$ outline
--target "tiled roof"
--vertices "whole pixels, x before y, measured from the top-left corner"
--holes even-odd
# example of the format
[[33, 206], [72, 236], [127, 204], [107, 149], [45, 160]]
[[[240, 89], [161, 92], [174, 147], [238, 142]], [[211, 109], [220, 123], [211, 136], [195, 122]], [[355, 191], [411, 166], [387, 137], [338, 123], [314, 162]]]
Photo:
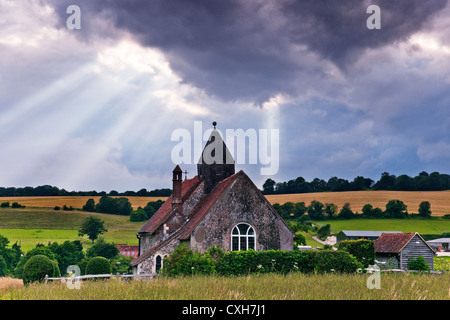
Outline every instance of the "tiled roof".
[[183, 226], [182, 231], [180, 235], [180, 239], [184, 239], [188, 238], [190, 234], [198, 223], [200, 222], [205, 215], [209, 209], [219, 198], [223, 193], [226, 188], [230, 185], [239, 174], [243, 174], [243, 171], [239, 171], [238, 173], [234, 174], [227, 178], [219, 182], [215, 188], [201, 201], [194, 210], [187, 223]]
[[[165, 220], [169, 217], [172, 210], [172, 194], [147, 222], [137, 233], [151, 233], [155, 232], [160, 225], [163, 224]], [[186, 180], [182, 182], [182, 192], [181, 194], [182, 196], [184, 202], [188, 196], [200, 185], [201, 180], [198, 179], [198, 175], [194, 177]]]
[[422, 237], [416, 232], [414, 233], [383, 233], [378, 239], [374, 241], [375, 252], [380, 253], [399, 253], [408, 243], [416, 234], [430, 249], [430, 250], [434, 251]]

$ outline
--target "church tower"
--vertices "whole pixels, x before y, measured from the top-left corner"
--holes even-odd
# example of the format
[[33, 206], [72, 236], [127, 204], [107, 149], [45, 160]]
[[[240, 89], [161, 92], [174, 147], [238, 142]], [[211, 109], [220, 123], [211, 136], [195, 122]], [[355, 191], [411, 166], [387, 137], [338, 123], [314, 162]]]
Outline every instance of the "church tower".
[[197, 166], [198, 175], [199, 179], [204, 178], [204, 193], [207, 194], [212, 191], [217, 184], [235, 173], [235, 162], [220, 134], [216, 129], [217, 122], [213, 122], [214, 129], [209, 137]]

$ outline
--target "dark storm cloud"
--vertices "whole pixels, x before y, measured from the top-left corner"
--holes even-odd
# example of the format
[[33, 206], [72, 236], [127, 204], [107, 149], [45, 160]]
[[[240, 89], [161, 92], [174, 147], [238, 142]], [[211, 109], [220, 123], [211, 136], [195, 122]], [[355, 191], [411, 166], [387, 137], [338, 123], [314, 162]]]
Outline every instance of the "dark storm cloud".
[[[222, 1], [198, 0], [154, 0], [112, 1], [73, 0], [65, 1], [51, 1], [64, 24], [68, 16], [65, 10], [70, 3], [80, 5], [82, 12], [82, 29], [79, 34], [89, 40], [91, 35], [116, 37], [115, 30], [125, 30], [135, 35], [141, 44], [163, 50], [173, 69], [186, 81], [206, 90], [210, 94], [226, 100], [242, 99], [261, 103], [277, 93], [299, 94], [315, 76], [320, 81], [320, 75], [326, 73], [318, 62], [321, 58], [327, 60], [344, 70], [367, 49], [375, 48], [404, 39], [422, 27], [429, 17], [443, 8], [448, 0], [416, 0], [388, 1], [379, 0], [370, 3], [358, 0], [286, 1], [259, 1], [237, 0]], [[378, 4], [382, 11], [382, 30], [370, 30], [366, 29], [367, 7], [371, 4]]]

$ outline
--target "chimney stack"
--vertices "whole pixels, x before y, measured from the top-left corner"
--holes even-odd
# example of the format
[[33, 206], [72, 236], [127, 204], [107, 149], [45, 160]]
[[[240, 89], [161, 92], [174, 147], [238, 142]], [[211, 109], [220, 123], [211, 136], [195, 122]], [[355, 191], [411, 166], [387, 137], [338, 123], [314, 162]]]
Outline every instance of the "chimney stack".
[[172, 207], [173, 209], [177, 208], [181, 210], [182, 200], [182, 171], [178, 164], [173, 171], [173, 182], [172, 203]]

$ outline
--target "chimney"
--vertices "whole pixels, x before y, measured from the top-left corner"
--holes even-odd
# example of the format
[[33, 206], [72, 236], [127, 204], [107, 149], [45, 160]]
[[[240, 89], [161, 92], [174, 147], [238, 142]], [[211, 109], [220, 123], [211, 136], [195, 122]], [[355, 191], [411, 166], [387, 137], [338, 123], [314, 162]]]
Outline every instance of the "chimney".
[[172, 203], [172, 209], [173, 209], [177, 208], [181, 210], [182, 200], [182, 194], [181, 196], [182, 190], [182, 171], [178, 164], [173, 171], [173, 182]]

